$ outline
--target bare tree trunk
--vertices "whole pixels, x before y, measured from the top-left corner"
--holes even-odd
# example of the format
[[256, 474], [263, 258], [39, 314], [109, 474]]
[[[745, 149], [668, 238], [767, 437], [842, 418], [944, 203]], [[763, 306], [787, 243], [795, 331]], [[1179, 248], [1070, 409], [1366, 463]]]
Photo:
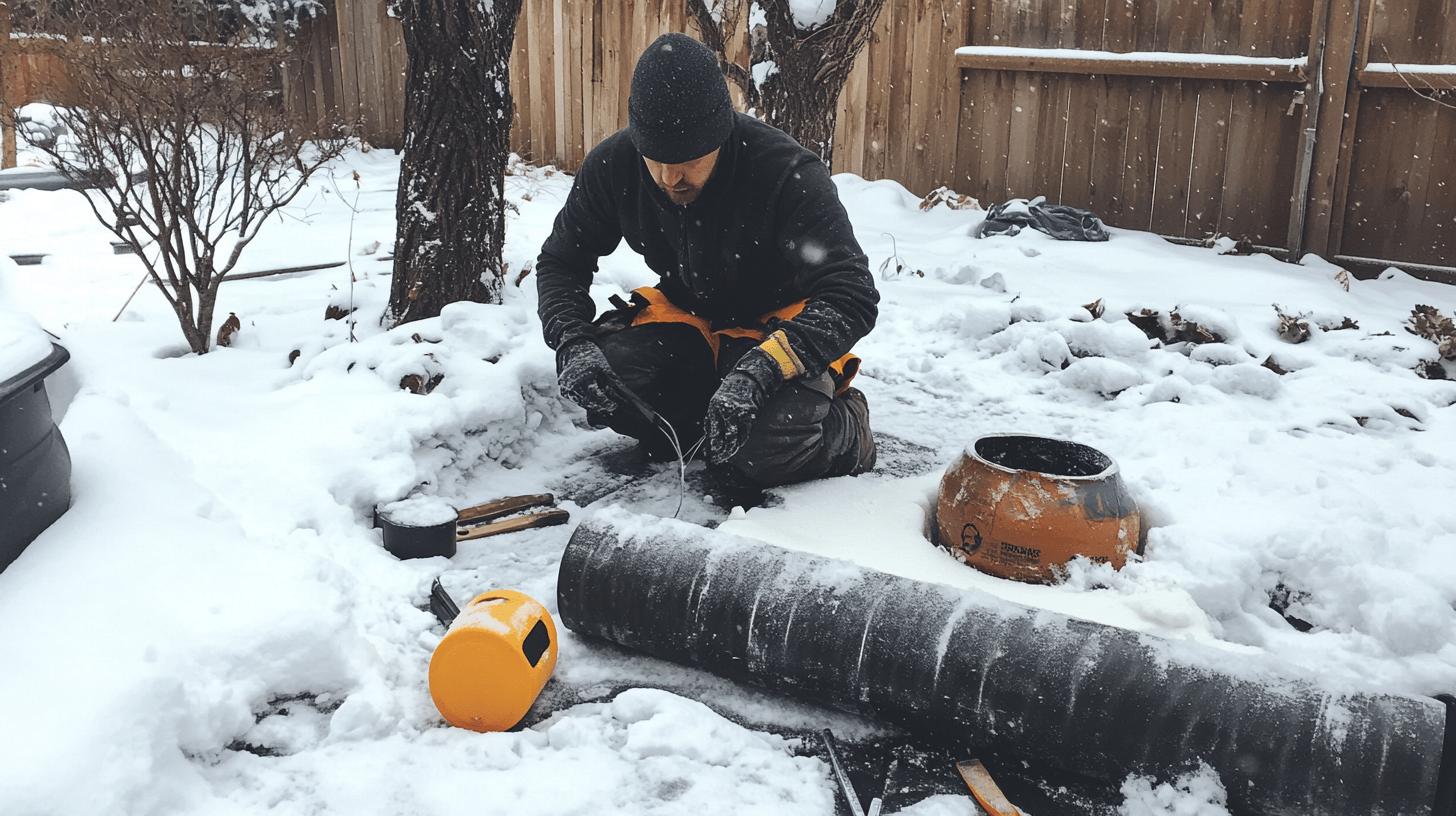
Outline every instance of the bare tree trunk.
[[707, 45], [717, 52], [727, 77], [744, 90], [751, 106], [756, 107], [764, 120], [792, 136], [806, 148], [817, 153], [827, 165], [831, 163], [838, 99], [844, 84], [883, 7], [886, 0], [838, 0], [828, 20], [807, 30], [797, 27], [788, 0], [757, 0], [765, 15], [766, 29], [762, 38], [753, 40], [753, 64], [772, 63], [759, 87], [736, 66], [729, 52], [730, 44], [738, 42], [735, 28], [748, 22], [720, 4], [716, 19], [706, 0], [684, 0]]
[[521, 0], [400, 0], [396, 8], [403, 24], [409, 67], [406, 81], [405, 138], [396, 206], [397, 230], [393, 277], [388, 317], [395, 324], [436, 316], [446, 304], [460, 300], [500, 302], [503, 274], [504, 209], [503, 184], [512, 116], [509, 61]]
[[808, 149], [817, 153], [827, 165], [831, 163], [839, 95], [861, 49], [868, 39], [886, 0], [839, 0], [828, 20], [810, 30], [798, 29], [790, 9], [790, 0], [760, 0], [767, 22], [764, 58], [774, 66], [759, 90], [763, 119], [792, 136]]
[[833, 140], [837, 117], [837, 100], [849, 73], [828, 72], [823, 81], [815, 79], [821, 72], [820, 59], [809, 49], [800, 47], [776, 54], [775, 64], [777, 69], [764, 81], [759, 96], [763, 119], [792, 136], [804, 147], [818, 154], [827, 165], [832, 162]]
[[0, 169], [14, 168], [17, 164], [17, 142], [18, 134], [11, 101], [7, 95], [6, 89], [12, 81], [7, 74], [10, 65], [15, 64], [10, 58], [9, 53], [11, 46], [11, 15], [8, 0], [0, 0], [0, 139], [3, 139], [3, 153], [0, 153]]

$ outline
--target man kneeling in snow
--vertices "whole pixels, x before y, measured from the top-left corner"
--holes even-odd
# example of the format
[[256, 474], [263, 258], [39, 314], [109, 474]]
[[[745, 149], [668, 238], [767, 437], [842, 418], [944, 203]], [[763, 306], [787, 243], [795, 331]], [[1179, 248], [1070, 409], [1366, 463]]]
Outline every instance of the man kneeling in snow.
[[[860, 361], [848, 352], [874, 325], [879, 294], [824, 163], [783, 132], [734, 110], [715, 58], [707, 48], [683, 34], [667, 34], [650, 44], [635, 66], [629, 104], [629, 126], [601, 142], [588, 154], [537, 262], [539, 310], [546, 342], [556, 350], [561, 392], [587, 410], [589, 420], [640, 440], [650, 457], [671, 456], [669, 437], [639, 406], [643, 402], [673, 426], [685, 451], [704, 435], [707, 458], [734, 483], [751, 489], [867, 471], [876, 455], [864, 395], [849, 385]], [[597, 318], [589, 290], [600, 257], [611, 253], [623, 237], [661, 279]]]

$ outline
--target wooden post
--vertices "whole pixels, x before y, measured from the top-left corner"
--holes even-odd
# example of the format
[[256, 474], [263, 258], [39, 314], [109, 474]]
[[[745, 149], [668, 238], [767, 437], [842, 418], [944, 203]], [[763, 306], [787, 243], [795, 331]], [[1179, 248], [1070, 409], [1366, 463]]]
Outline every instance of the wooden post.
[[1311, 53], [1318, 53], [1320, 37], [1324, 42], [1318, 74], [1311, 77], [1324, 92], [1319, 102], [1314, 150], [1308, 187], [1303, 239], [1304, 248], [1328, 258], [1336, 254], [1338, 248], [1332, 239], [1333, 220], [1338, 216], [1336, 201], [1344, 197], [1339, 190], [1349, 182], [1339, 171], [1347, 139], [1355, 124], [1352, 108], [1358, 107], [1358, 90], [1354, 85], [1358, 37], [1362, 13], [1373, 4], [1373, 0], [1329, 0], [1328, 24], [1323, 31], [1316, 26], [1311, 38]]
[[1308, 215], [1315, 149], [1319, 138], [1318, 126], [1324, 96], [1322, 92], [1324, 59], [1328, 40], [1331, 0], [1316, 0], [1307, 52], [1308, 68], [1307, 80], [1303, 94], [1304, 101], [1294, 187], [1291, 197], [1290, 216], [1286, 242], [1290, 260], [1298, 260], [1303, 254], [1305, 246], [1305, 226]]
[[0, 0], [0, 138], [3, 138], [3, 156], [0, 156], [0, 170], [16, 167], [18, 159], [17, 150], [17, 129], [10, 98], [11, 73], [14, 66], [11, 43], [11, 16], [8, 0]]

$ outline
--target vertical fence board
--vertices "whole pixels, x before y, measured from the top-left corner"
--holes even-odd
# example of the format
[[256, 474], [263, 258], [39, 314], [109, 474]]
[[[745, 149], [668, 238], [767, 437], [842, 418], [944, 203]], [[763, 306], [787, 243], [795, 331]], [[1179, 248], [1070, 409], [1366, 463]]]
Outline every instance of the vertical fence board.
[[1101, 78], [1069, 77], [1065, 81], [1067, 86], [1066, 131], [1058, 198], [1059, 203], [1085, 207], [1090, 205], [1092, 177], [1091, 173], [1093, 154], [1097, 143], [1098, 101], [1105, 92], [1105, 80]]
[[1021, 191], [1028, 197], [1041, 192], [1036, 189], [1036, 138], [1040, 130], [1041, 100], [1040, 92], [1045, 80], [1044, 76], [1023, 72], [1008, 74], [1012, 89], [1010, 100], [1008, 139], [1006, 148], [1007, 188]]
[[1095, 94], [1093, 113], [1093, 147], [1090, 161], [1087, 206], [1110, 219], [1117, 210], [1123, 174], [1127, 165], [1126, 152], [1131, 96], [1127, 80], [1104, 76], [1094, 87]]
[[1131, 81], [1125, 156], [1119, 189], [1118, 204], [1113, 216], [1119, 223], [1145, 230], [1151, 217], [1153, 188], [1156, 178], [1156, 159], [1161, 122], [1164, 85], [1152, 80], [1137, 78]]
[[1184, 226], [1178, 233], [1190, 237], [1212, 237], [1218, 228], [1224, 182], [1224, 159], [1229, 147], [1229, 119], [1233, 102], [1232, 83], [1216, 82], [1202, 87], [1198, 94], [1196, 120], [1189, 184], [1188, 202]]
[[1062, 182], [1065, 163], [1065, 151], [1068, 135], [1068, 104], [1072, 79], [1061, 75], [1045, 75], [1041, 80], [1039, 121], [1040, 125], [1035, 137], [1033, 185], [1037, 195], [1045, 195], [1050, 202], [1062, 201]]
[[864, 175], [869, 178], [882, 178], [886, 173], [886, 146], [889, 140], [889, 89], [892, 82], [893, 53], [892, 46], [893, 22], [897, 12], [898, 0], [889, 0], [882, 11], [870, 41], [866, 48], [868, 91], [866, 106], [866, 142], [867, 152], [863, 163]]

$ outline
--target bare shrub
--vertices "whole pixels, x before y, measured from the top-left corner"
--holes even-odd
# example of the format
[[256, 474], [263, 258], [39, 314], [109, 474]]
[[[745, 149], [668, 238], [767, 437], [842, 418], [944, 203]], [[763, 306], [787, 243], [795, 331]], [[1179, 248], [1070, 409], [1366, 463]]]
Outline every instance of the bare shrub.
[[97, 219], [137, 255], [175, 313], [192, 352], [208, 352], [218, 290], [266, 222], [304, 189], [312, 175], [346, 148], [343, 130], [336, 122], [305, 121], [284, 107], [278, 69], [292, 43], [287, 35], [291, 23], [310, 6], [299, 0], [263, 0], [216, 3], [205, 0], [36, 0], [26, 25], [48, 39], [64, 60], [70, 83], [68, 105], [56, 109], [56, 117], [68, 134], [51, 145], [33, 144], [64, 174], [97, 185], [85, 195]]

